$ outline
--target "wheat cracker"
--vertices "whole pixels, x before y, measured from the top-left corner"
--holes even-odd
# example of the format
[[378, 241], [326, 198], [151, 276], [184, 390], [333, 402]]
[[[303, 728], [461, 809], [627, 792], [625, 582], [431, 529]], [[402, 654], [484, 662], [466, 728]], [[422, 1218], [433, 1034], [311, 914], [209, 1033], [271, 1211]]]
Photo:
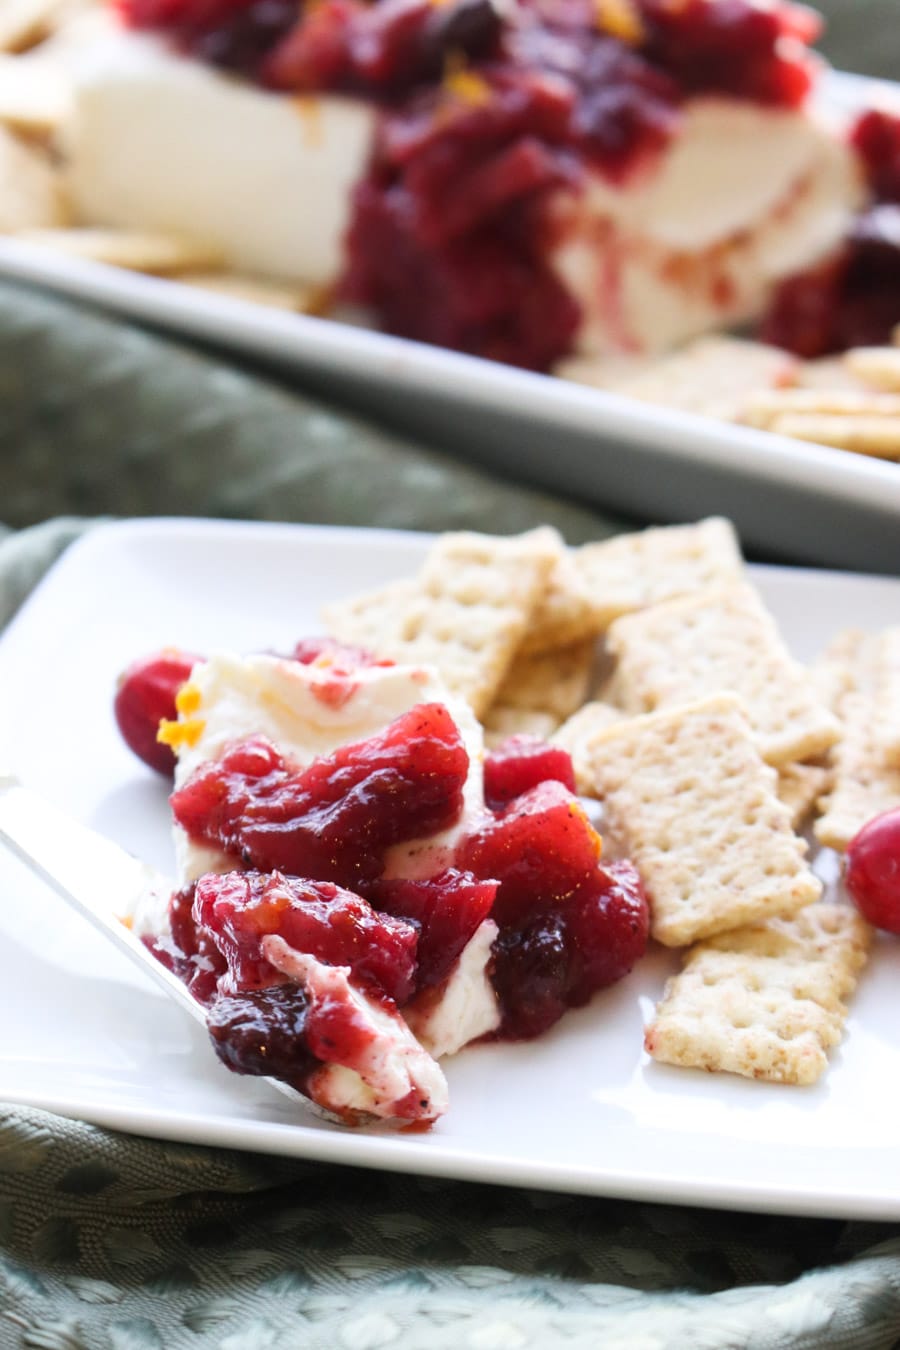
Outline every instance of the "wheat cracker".
[[876, 643], [874, 690], [878, 721], [877, 736], [882, 745], [887, 763], [900, 769], [900, 627], [893, 627], [882, 632]]
[[778, 770], [777, 791], [779, 798], [788, 808], [794, 830], [799, 830], [812, 812], [817, 802], [828, 788], [830, 781], [830, 771], [823, 765], [796, 763], [779, 766]]
[[719, 335], [697, 339], [673, 354], [660, 358], [632, 378], [619, 381], [619, 391], [635, 399], [710, 416], [731, 417], [741, 408], [745, 399], [760, 389], [776, 388], [793, 381], [798, 363], [795, 357], [772, 345]]
[[59, 174], [43, 152], [38, 147], [26, 145], [0, 124], [0, 234], [15, 233], [24, 230], [62, 225], [68, 217], [67, 205]]
[[557, 719], [551, 714], [533, 710], [504, 706], [494, 704], [486, 713], [483, 721], [485, 746], [489, 749], [495, 749], [511, 737], [526, 735], [536, 737], [542, 740], [550, 740], [558, 724]]
[[[198, 289], [249, 303], [288, 312], [313, 313], [319, 308], [321, 297], [314, 287], [226, 272], [199, 272], [189, 271], [179, 275], [180, 282]], [[2, 96], [0, 96], [0, 109], [2, 109]]]
[[549, 652], [516, 654], [497, 692], [494, 706], [546, 713], [559, 725], [583, 704], [588, 694], [594, 662], [594, 642], [588, 639]]
[[322, 617], [329, 632], [344, 641], [361, 643], [390, 658], [435, 664], [451, 688], [468, 698], [478, 716], [483, 717], [493, 702], [546, 583], [558, 551], [559, 536], [553, 530], [540, 529], [515, 537], [496, 537], [464, 532], [442, 536], [429, 552], [419, 576], [326, 609]]
[[177, 276], [182, 273], [216, 268], [221, 265], [222, 257], [216, 245], [173, 234], [87, 227], [80, 227], [64, 230], [25, 230], [21, 236], [27, 241], [76, 258], [158, 276]]
[[600, 798], [615, 836], [641, 873], [650, 902], [652, 935], [667, 946], [678, 946], [776, 914], [791, 914], [820, 896], [821, 884], [805, 863], [806, 844], [793, 833], [789, 811], [776, 794], [776, 774], [761, 758], [738, 697], [724, 693], [667, 711], [622, 721], [599, 731], [585, 746], [592, 793]]
[[900, 459], [900, 415], [846, 414], [788, 413], [775, 418], [769, 429], [776, 434], [868, 456], [892, 461]]
[[820, 903], [811, 905], [791, 919], [774, 919], [698, 944], [687, 953], [683, 969], [668, 982], [654, 1019], [645, 1034], [645, 1048], [654, 1059], [665, 1063], [739, 1075], [783, 1084], [808, 1085], [817, 1081], [827, 1066], [827, 1051], [840, 1041], [847, 1015], [844, 999], [854, 990], [858, 973], [866, 961], [872, 930], [850, 906]]
[[900, 353], [895, 346], [854, 347], [845, 353], [844, 360], [851, 373], [875, 388], [900, 393]]
[[797, 388], [778, 391], [761, 392], [749, 398], [742, 408], [741, 421], [761, 429], [774, 429], [781, 419], [792, 415], [811, 416], [818, 415], [824, 418], [892, 418], [900, 416], [900, 395], [861, 389], [823, 389]]
[[822, 844], [843, 852], [861, 827], [877, 815], [900, 806], [900, 768], [888, 762], [882, 737], [876, 703], [872, 696], [861, 692], [849, 692], [844, 697], [841, 708], [843, 735], [831, 754], [833, 775], [831, 790], [821, 803], [822, 813], [813, 828], [816, 839]]
[[587, 748], [596, 733], [622, 720], [625, 714], [610, 703], [599, 700], [594, 700], [587, 703], [562, 723], [550, 737], [551, 743], [567, 751], [571, 756], [578, 793], [589, 794], [592, 782], [590, 753]]
[[66, 83], [58, 69], [52, 64], [36, 56], [18, 57], [0, 54], [0, 124], [17, 134], [38, 139], [47, 139], [59, 128], [70, 110], [70, 95]]
[[573, 552], [576, 564], [591, 592], [606, 609], [607, 624], [625, 614], [678, 596], [737, 582], [744, 577], [744, 564], [736, 534], [730, 522], [721, 517], [710, 517], [696, 524], [654, 527], [583, 546]]
[[840, 735], [839, 723], [820, 700], [808, 672], [790, 657], [773, 620], [754, 587], [742, 585], [672, 600], [615, 621], [607, 635], [607, 646], [617, 659], [616, 688], [627, 693], [631, 708], [649, 712], [726, 690], [735, 691], [743, 700], [763, 757], [774, 765], [814, 758], [828, 749]]
[[602, 599], [592, 592], [572, 552], [560, 542], [557, 557], [550, 572], [546, 588], [534, 610], [520, 648], [522, 653], [539, 653], [559, 648], [600, 634], [610, 621], [610, 614]]
[[807, 668], [821, 701], [839, 717], [845, 696], [849, 693], [871, 688], [874, 679], [875, 659], [874, 641], [871, 635], [858, 628], [852, 627], [838, 631], [824, 651]]
[[0, 7], [0, 52], [15, 54], [27, 50], [52, 32], [56, 15], [59, 8], [59, 0], [2, 0]]

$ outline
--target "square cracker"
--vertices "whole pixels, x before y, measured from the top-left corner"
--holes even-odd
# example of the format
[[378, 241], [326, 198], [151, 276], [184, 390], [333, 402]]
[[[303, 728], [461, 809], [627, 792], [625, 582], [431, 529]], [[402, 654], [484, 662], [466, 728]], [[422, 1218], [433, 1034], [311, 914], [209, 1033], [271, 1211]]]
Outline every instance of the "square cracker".
[[60, 0], [2, 0], [0, 7], [0, 52], [17, 53], [28, 49], [51, 33], [60, 5]]
[[550, 741], [567, 751], [571, 755], [578, 793], [589, 794], [591, 790], [591, 760], [586, 748], [597, 733], [622, 720], [625, 716], [621, 710], [606, 702], [595, 700], [585, 704], [554, 731]]
[[570, 645], [581, 640], [598, 636], [619, 611], [608, 607], [602, 596], [593, 591], [576, 560], [576, 555], [561, 543], [557, 559], [550, 573], [546, 588], [533, 613], [521, 645], [521, 653], [539, 653]]
[[830, 773], [826, 767], [819, 765], [796, 763], [781, 766], [778, 771], [777, 792], [779, 799], [788, 807], [793, 827], [795, 831], [800, 829], [829, 785]]
[[606, 626], [619, 616], [674, 597], [738, 582], [744, 578], [744, 565], [738, 541], [731, 523], [723, 518], [711, 517], [696, 524], [651, 528], [580, 547], [573, 554], [576, 565], [589, 591], [605, 608]]
[[807, 1085], [819, 1079], [827, 1064], [826, 1051], [840, 1041], [847, 1012], [843, 999], [854, 989], [858, 972], [865, 963], [872, 930], [850, 906], [820, 903], [809, 906], [792, 919], [774, 919], [758, 926], [742, 928], [691, 948], [681, 972], [669, 980], [653, 1021], [645, 1032], [645, 1048], [654, 1059], [670, 1064], [732, 1073], [773, 1082]]
[[808, 672], [788, 655], [772, 617], [751, 585], [741, 585], [718, 591], [684, 597], [617, 620], [607, 635], [607, 646], [617, 659], [615, 686], [627, 699], [628, 710], [650, 712], [726, 690], [740, 695], [764, 759], [776, 765], [812, 758], [827, 750], [838, 738], [841, 726], [820, 700]]
[[900, 806], [900, 768], [890, 763], [887, 757], [876, 700], [870, 693], [853, 691], [844, 695], [841, 706], [843, 736], [831, 755], [833, 776], [831, 793], [822, 801], [823, 813], [813, 826], [815, 836], [820, 843], [840, 851], [846, 850], [856, 833], [870, 820], [883, 812]]
[[37, 147], [25, 144], [0, 124], [0, 235], [33, 229], [54, 228], [63, 224], [69, 215], [59, 174], [46, 155]]
[[468, 698], [478, 716], [483, 717], [495, 698], [558, 554], [559, 537], [554, 530], [540, 529], [519, 536], [504, 538], [467, 533], [443, 535], [430, 551], [418, 577], [328, 608], [322, 616], [329, 632], [343, 641], [360, 643], [389, 658], [436, 665], [451, 688]]
[[900, 627], [894, 627], [884, 631], [877, 640], [875, 663], [875, 695], [878, 719], [878, 736], [883, 745], [885, 757], [889, 765], [900, 768]]
[[65, 230], [23, 230], [22, 237], [27, 241], [81, 259], [162, 277], [177, 276], [181, 273], [216, 268], [222, 264], [221, 254], [216, 245], [174, 234], [106, 228], [79, 227]]
[[581, 707], [588, 693], [594, 662], [594, 642], [588, 639], [565, 647], [538, 654], [516, 654], [501, 684], [488, 715], [501, 707], [545, 714], [554, 719], [554, 729]]
[[46, 139], [59, 128], [70, 111], [71, 97], [64, 77], [52, 63], [37, 56], [11, 56], [0, 53], [0, 123], [14, 132], [25, 136]]
[[718, 695], [674, 710], [623, 721], [598, 732], [587, 744], [592, 792], [601, 799], [612, 832], [641, 873], [650, 904], [652, 936], [667, 946], [678, 946], [775, 915], [791, 914], [820, 897], [821, 885], [804, 861], [807, 844], [793, 833], [789, 811], [776, 794], [776, 774], [761, 758], [739, 701], [734, 695]]

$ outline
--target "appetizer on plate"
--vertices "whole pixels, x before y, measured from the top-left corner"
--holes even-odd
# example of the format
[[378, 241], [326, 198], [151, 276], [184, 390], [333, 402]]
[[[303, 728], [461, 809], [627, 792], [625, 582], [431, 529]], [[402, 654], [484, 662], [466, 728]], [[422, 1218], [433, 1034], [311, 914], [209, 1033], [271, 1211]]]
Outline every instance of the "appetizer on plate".
[[847, 998], [866, 959], [871, 930], [809, 848], [847, 852], [849, 889], [863, 912], [883, 927], [900, 924], [900, 896], [884, 865], [900, 834], [896, 708], [900, 686], [896, 634], [844, 634], [813, 671], [792, 660], [747, 571], [728, 522], [713, 518], [697, 525], [654, 529], [569, 551], [552, 529], [504, 539], [462, 533], [437, 540], [418, 575], [329, 607], [323, 618], [331, 636], [304, 639], [288, 654], [151, 655], [125, 673], [115, 701], [119, 728], [141, 757], [176, 780], [171, 798], [179, 885], [163, 908], [155, 901], [131, 916], [135, 930], [204, 1005], [215, 1051], [235, 1071], [282, 1078], [342, 1122], [433, 1122], [449, 1105], [440, 1061], [477, 1041], [533, 1039], [633, 969], [650, 939], [683, 958], [646, 1029], [645, 1048], [657, 1061], [789, 1084], [814, 1083], [842, 1035]]

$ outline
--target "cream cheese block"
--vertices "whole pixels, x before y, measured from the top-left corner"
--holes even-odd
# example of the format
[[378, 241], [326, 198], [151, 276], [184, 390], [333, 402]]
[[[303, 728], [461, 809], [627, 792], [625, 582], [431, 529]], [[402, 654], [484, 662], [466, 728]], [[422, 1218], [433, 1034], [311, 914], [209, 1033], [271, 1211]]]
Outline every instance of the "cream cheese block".
[[[202, 764], [219, 758], [231, 743], [257, 735], [266, 736], [281, 753], [302, 767], [346, 744], [368, 738], [420, 703], [441, 703], [450, 711], [470, 758], [461, 818], [453, 827], [429, 838], [396, 845], [387, 852], [385, 876], [417, 879], [433, 875], [451, 863], [456, 842], [483, 812], [483, 744], [481, 728], [467, 702], [450, 693], [433, 668], [401, 665], [357, 668], [353, 672], [351, 693], [340, 703], [322, 696], [332, 676], [328, 664], [305, 664], [268, 655], [238, 656], [222, 652], [195, 667], [188, 687], [190, 712], [182, 714], [182, 732], [177, 749], [176, 787], [181, 787]], [[176, 825], [175, 840], [179, 885], [187, 884], [206, 872], [232, 870], [235, 859], [194, 842]]]
[[594, 174], [585, 193], [560, 201], [556, 208], [558, 241], [552, 257], [557, 271], [583, 309], [574, 355], [660, 352], [707, 331], [756, 317], [777, 282], [827, 255], [846, 234], [863, 194], [857, 164], [832, 125], [814, 111], [787, 111], [719, 98], [702, 98], [686, 105], [679, 134], [659, 160], [644, 167], [623, 191]]
[[163, 42], [148, 36], [120, 33], [81, 51], [75, 65], [73, 110], [63, 142], [67, 183], [75, 216], [83, 223], [170, 231], [200, 238], [217, 246], [228, 265], [238, 271], [324, 286], [334, 281], [340, 269], [352, 189], [365, 170], [376, 119], [374, 108], [362, 101], [332, 96], [291, 97], [273, 94], [169, 51]]
[[[660, 352], [694, 336], [752, 318], [762, 310], [776, 282], [825, 256], [843, 237], [863, 194], [857, 165], [836, 131], [814, 109], [786, 110], [709, 95], [686, 102], [673, 141], [663, 153], [645, 160], [621, 185], [594, 171], [579, 192], [559, 191], [552, 206], [550, 263], [583, 312], [572, 356]], [[173, 52], [156, 37], [120, 32], [80, 53], [75, 82], [74, 109], [63, 149], [72, 204], [81, 223], [175, 231], [214, 243], [230, 268], [328, 289], [341, 277], [353, 187], [365, 174], [377, 124], [377, 110], [364, 100], [328, 95], [293, 96], [271, 93]]]

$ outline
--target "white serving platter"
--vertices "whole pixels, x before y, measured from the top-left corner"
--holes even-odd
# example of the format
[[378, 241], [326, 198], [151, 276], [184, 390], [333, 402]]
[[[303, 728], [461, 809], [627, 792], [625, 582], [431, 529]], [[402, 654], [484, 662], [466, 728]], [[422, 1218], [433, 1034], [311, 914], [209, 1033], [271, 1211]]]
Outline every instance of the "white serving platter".
[[[427, 1134], [345, 1129], [323, 1123], [259, 1081], [230, 1075], [215, 1059], [201, 1027], [9, 855], [0, 852], [0, 1097], [135, 1133], [327, 1161], [600, 1195], [815, 1215], [900, 1220], [900, 1045], [895, 1037], [900, 999], [900, 941], [883, 938], [853, 1000], [847, 1035], [824, 1079], [814, 1088], [795, 1089], [657, 1066], [642, 1051], [642, 1028], [673, 964], [670, 954], [654, 952], [627, 978], [532, 1044], [472, 1047], [446, 1065], [452, 1102], [448, 1114]], [[102, 526], [67, 552], [0, 639], [0, 758], [53, 802], [159, 868], [172, 868], [165, 783], [143, 768], [119, 741], [110, 710], [116, 675], [133, 657], [169, 643], [197, 650], [283, 648], [316, 626], [320, 604], [414, 570], [425, 549], [425, 537], [390, 532], [212, 522], [151, 520]], [[900, 580], [762, 567], [753, 574], [797, 656], [811, 657], [839, 626], [900, 624]]]
[[[717, 512], [732, 517], [747, 547], [771, 558], [894, 574], [900, 569], [900, 466], [641, 403], [630, 399], [327, 319], [278, 312], [247, 302], [63, 256], [13, 238], [0, 238], [0, 276], [31, 283], [247, 358], [343, 404], [364, 410], [455, 454], [502, 473], [644, 521], [677, 522]], [[832, 73], [824, 86], [825, 102], [847, 109], [875, 98], [900, 101], [898, 86]]]

